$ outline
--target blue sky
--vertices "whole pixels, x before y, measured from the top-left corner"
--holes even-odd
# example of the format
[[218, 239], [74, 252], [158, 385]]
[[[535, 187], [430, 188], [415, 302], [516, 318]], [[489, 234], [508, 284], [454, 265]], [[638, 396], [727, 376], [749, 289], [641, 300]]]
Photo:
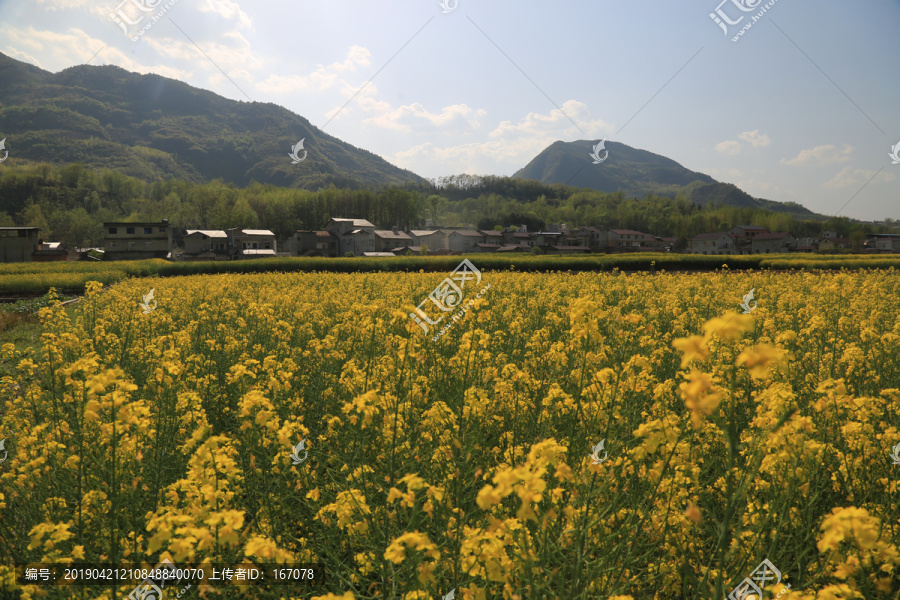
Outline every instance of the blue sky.
[[[131, 2], [144, 2], [157, 12], [174, 0], [71, 0], [0, 1], [0, 52], [54, 72], [78, 64], [113, 64], [134, 72], [162, 74], [234, 99], [277, 103], [303, 116], [328, 133], [428, 178], [461, 173], [511, 175], [552, 142], [605, 138], [664, 155], [691, 169], [737, 185], [755, 197], [797, 202], [819, 213], [865, 219], [900, 218], [900, 167], [888, 156], [900, 139], [900, 78], [897, 69], [900, 0], [870, 0], [865, 3], [800, 0], [777, 0], [735, 43], [732, 39], [770, 0], [707, 0], [622, 2], [591, 0], [546, 2], [499, 0], [446, 0], [453, 9], [445, 13], [438, 0], [361, 1], [177, 0], [137, 42], [131, 39], [150, 18], [124, 32], [109, 16], [117, 9], [134, 20], [139, 14]], [[725, 34], [709, 15], [718, 9], [730, 20], [744, 19]]]

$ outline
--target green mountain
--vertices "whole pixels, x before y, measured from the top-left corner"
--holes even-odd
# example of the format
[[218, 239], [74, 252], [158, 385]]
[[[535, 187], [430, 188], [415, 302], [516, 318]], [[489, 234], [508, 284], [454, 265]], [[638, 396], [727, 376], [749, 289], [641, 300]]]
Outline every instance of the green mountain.
[[[595, 142], [584, 140], [570, 142], [557, 141], [545, 149], [522, 169], [515, 173], [513, 177], [538, 180], [547, 183], [561, 183], [579, 187], [590, 188], [609, 193], [621, 191], [628, 196], [643, 197], [650, 193], [661, 195], [675, 195], [683, 187], [696, 181], [707, 183], [716, 183], [714, 179], [704, 174], [691, 171], [671, 159], [617, 142], [605, 141], [605, 148], [608, 153], [607, 159], [600, 164], [594, 164], [591, 155]], [[606, 154], [601, 150], [599, 154], [601, 158]]]
[[[789, 213], [798, 218], [826, 218], [794, 203], [782, 203], [754, 198], [733, 185], [719, 182], [707, 175], [689, 170], [675, 161], [660, 155], [617, 142], [605, 141], [608, 157], [598, 165], [590, 158], [596, 141], [580, 140], [572, 142], [557, 141], [549, 146], [513, 175], [514, 178], [535, 180], [548, 184], [561, 184], [598, 190], [607, 193], [622, 192], [629, 197], [642, 198], [649, 194], [672, 197], [681, 196], [701, 206], [713, 203], [742, 208], [756, 208]], [[607, 153], [601, 150], [597, 154], [603, 158]]]
[[[176, 178], [199, 183], [219, 178], [243, 187], [253, 180], [282, 186], [315, 189], [333, 184], [340, 187], [399, 185], [425, 181], [412, 172], [398, 168], [373, 153], [355, 147], [321, 131], [303, 117], [275, 104], [230, 100], [179, 81], [155, 75], [136, 74], [114, 66], [75, 66], [54, 74], [0, 54], [0, 81], [4, 82], [0, 100], [0, 138], [5, 137], [10, 157], [57, 164], [80, 163], [87, 167], [111, 169], [148, 181]], [[301, 138], [308, 158], [294, 165], [288, 154]]]

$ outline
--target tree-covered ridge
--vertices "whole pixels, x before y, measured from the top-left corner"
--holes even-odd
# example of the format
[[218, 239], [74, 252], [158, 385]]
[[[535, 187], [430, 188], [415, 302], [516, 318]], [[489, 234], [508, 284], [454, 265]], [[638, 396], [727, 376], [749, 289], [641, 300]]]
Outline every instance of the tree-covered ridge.
[[606, 141], [605, 146], [609, 156], [599, 165], [593, 164], [590, 157], [595, 141], [581, 140], [570, 142], [558, 141], [550, 145], [523, 168], [515, 173], [514, 177], [535, 180], [549, 184], [564, 184], [611, 193], [621, 190], [627, 197], [644, 197], [650, 194], [673, 197], [681, 196], [698, 205], [721, 204], [744, 208], [763, 208], [791, 213], [799, 218], [815, 218], [816, 214], [795, 203], [786, 204], [754, 198], [733, 185], [718, 182], [708, 175], [690, 170], [673, 160], [645, 150], [637, 149], [622, 143]]
[[0, 169], [0, 226], [38, 226], [43, 239], [80, 247], [102, 245], [104, 221], [158, 221], [166, 217], [176, 229], [176, 243], [185, 229], [223, 229], [238, 227], [271, 229], [281, 241], [298, 229], [321, 229], [331, 217], [365, 218], [384, 230], [396, 225], [404, 230], [424, 227], [427, 221], [440, 227], [471, 226], [483, 229], [526, 224], [529, 231], [543, 229], [552, 222], [609, 229], [631, 229], [678, 239], [681, 248], [697, 233], [726, 230], [737, 224], [761, 225], [772, 231], [791, 231], [796, 237], [819, 236], [825, 230], [833, 230], [843, 237], [877, 231], [873, 227], [844, 218], [825, 220], [796, 220], [792, 215], [758, 208], [741, 208], [710, 203], [703, 207], [684, 197], [673, 198], [651, 195], [641, 199], [628, 198], [619, 192], [613, 194], [511, 178], [462, 176], [446, 178], [434, 185], [427, 183], [372, 189], [325, 187], [315, 191], [256, 184], [243, 188], [218, 180], [204, 184], [180, 179], [148, 182], [111, 170], [93, 170], [76, 163], [65, 167], [5, 163]]
[[[321, 131], [306, 119], [272, 103], [234, 101], [169, 78], [131, 73], [115, 66], [78, 66], [53, 74], [0, 54], [0, 80], [5, 84], [0, 99], [0, 128], [12, 158], [63, 164], [78, 162], [95, 169], [111, 169], [149, 181], [176, 178], [199, 183], [220, 179], [243, 187], [257, 181], [288, 187], [315, 189], [333, 184], [342, 187], [397, 185], [423, 181], [415, 173], [398, 168], [372, 153], [353, 146]], [[308, 157], [298, 165], [292, 164], [287, 152], [302, 138]]]
[[574, 186], [591, 188], [606, 192], [623, 191], [626, 195], [641, 197], [649, 193], [673, 196], [683, 187], [697, 181], [704, 183], [717, 183], [707, 175], [689, 170], [673, 160], [648, 151], [634, 148], [622, 143], [606, 141], [605, 146], [608, 156], [603, 151], [599, 152], [600, 158], [607, 156], [601, 165], [594, 165], [590, 157], [596, 141], [580, 140], [570, 142], [556, 141], [548, 147], [513, 176], [550, 183], [567, 183]]

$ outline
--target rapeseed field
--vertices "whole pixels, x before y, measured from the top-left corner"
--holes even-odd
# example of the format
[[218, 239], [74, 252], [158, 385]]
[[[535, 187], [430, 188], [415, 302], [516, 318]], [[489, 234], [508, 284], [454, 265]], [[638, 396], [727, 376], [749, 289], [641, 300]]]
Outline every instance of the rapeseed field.
[[269, 563], [316, 566], [316, 582], [282, 587], [194, 584], [183, 598], [450, 599], [706, 599], [776, 597], [784, 600], [897, 599], [900, 531], [900, 276], [893, 270], [829, 274], [722, 271], [704, 275], [483, 272], [488, 290], [437, 340], [409, 316], [444, 277], [434, 273], [275, 273], [129, 279], [105, 291], [92, 282], [74, 312], [55, 304], [42, 310], [42, 345], [20, 352], [6, 344], [0, 358], [14, 367], [0, 382], [0, 432], [8, 456], [0, 465], [0, 596], [15, 598], [127, 598], [136, 585], [81, 587], [14, 585], [14, 563]]

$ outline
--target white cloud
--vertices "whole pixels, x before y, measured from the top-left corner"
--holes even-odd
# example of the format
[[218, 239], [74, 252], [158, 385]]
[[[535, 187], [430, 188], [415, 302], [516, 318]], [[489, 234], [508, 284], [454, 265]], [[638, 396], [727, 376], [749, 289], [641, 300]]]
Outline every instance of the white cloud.
[[31, 55], [14, 48], [6, 47], [2, 51], [7, 55], [16, 59], [36, 66], [43, 69], [44, 68], [38, 59]]
[[745, 174], [741, 169], [733, 168], [720, 168], [711, 167], [707, 168], [703, 168], [699, 169], [699, 172], [706, 174], [721, 182], [733, 182], [745, 176]]
[[510, 121], [502, 121], [495, 130], [490, 133], [490, 137], [503, 139], [542, 138], [552, 137], [554, 141], [568, 137], [594, 139], [613, 132], [612, 126], [600, 119], [592, 119], [587, 104], [574, 100], [570, 100], [562, 105], [561, 109], [552, 109], [549, 114], [530, 113], [518, 123], [514, 124]]
[[250, 18], [240, 7], [238, 3], [231, 0], [207, 0], [198, 6], [200, 12], [207, 13], [211, 12], [220, 16], [228, 20], [235, 20], [240, 25], [244, 27], [252, 27], [252, 22]]
[[725, 141], [716, 145], [715, 148], [718, 152], [729, 155], [733, 156], [739, 154], [741, 150], [741, 144], [736, 141]]
[[363, 123], [370, 124], [386, 129], [401, 131], [408, 133], [425, 133], [429, 131], [441, 131], [457, 133], [467, 130], [478, 130], [481, 126], [478, 119], [487, 115], [486, 111], [482, 109], [474, 109], [464, 104], [460, 104], [443, 107], [441, 111], [437, 113], [430, 112], [424, 106], [419, 103], [401, 106], [395, 109], [383, 110], [388, 103], [368, 103], [364, 101], [361, 106], [366, 110], [375, 111], [382, 109], [378, 115], [364, 120]]
[[809, 165], [819, 165], [841, 163], [848, 161], [853, 151], [853, 147], [846, 145], [842, 151], [833, 145], [825, 145], [807, 149], [801, 150], [797, 156], [791, 159], [781, 159], [782, 164], [794, 166]]
[[48, 5], [41, 10], [47, 10], [51, 12], [63, 9], [62, 10], [82, 7], [91, 5], [90, 0], [36, 0], [37, 3], [42, 5]]
[[770, 140], [768, 136], [764, 134], [760, 134], [758, 128], [757, 130], [744, 132], [739, 135], [739, 138], [750, 144], [754, 147], [765, 147], [770, 145]]
[[[287, 95], [300, 92], [320, 92], [341, 84], [342, 90], [353, 88], [350, 84], [341, 78], [339, 74], [346, 72], [355, 72], [358, 67], [367, 67], [371, 65], [371, 52], [366, 48], [358, 46], [351, 46], [348, 51], [346, 59], [329, 65], [319, 65], [314, 72], [304, 75], [271, 75], [264, 81], [256, 85], [256, 89], [269, 93]], [[358, 84], [353, 91], [354, 94], [360, 87]]]
[[[760, 134], [758, 129], [753, 131], [746, 131], [741, 133], [738, 137], [745, 142], [754, 147], [762, 147], [769, 146], [771, 142], [768, 136], [764, 134]], [[716, 145], [715, 148], [718, 152], [732, 156], [739, 155], [743, 148], [742, 144], [736, 140], [727, 140]]]
[[823, 186], [826, 188], [841, 188], [861, 185], [869, 181], [876, 172], [871, 170], [854, 168], [849, 166], [843, 168], [838, 174]]
[[[17, 29], [4, 25], [0, 30], [10, 47], [16, 51], [22, 53], [24, 47], [47, 58], [52, 57], [54, 63], [59, 64], [63, 68], [76, 64], [87, 62], [105, 44], [98, 39], [93, 38], [81, 29], [70, 28], [64, 33], [43, 30], [39, 31], [31, 27], [24, 29]], [[56, 68], [55, 65], [48, 68]]]
[[[189, 65], [205, 69], [208, 73], [207, 82], [214, 85], [221, 85], [229, 82], [222, 74], [223, 70], [231, 79], [250, 82], [254, 80], [252, 73], [257, 72], [264, 67], [264, 61], [256, 57], [251, 50], [249, 41], [238, 32], [228, 32], [220, 37], [218, 41], [210, 41], [200, 44], [202, 52], [192, 42], [181, 39], [150, 35], [143, 38], [150, 47], [170, 62], [174, 60]], [[198, 85], [206, 89], [205, 81]]]
[[[593, 119], [586, 104], [571, 99], [562, 106], [563, 112], [556, 108], [546, 114], [530, 113], [516, 123], [502, 121], [488, 136], [488, 141], [440, 147], [431, 142], [414, 146], [405, 151], [395, 153], [389, 160], [403, 167], [423, 172], [431, 171], [437, 163], [444, 172], [512, 173], [522, 167], [552, 143], [561, 139], [584, 139], [586, 133], [590, 140], [612, 133], [613, 127], [600, 119]], [[580, 129], [567, 118], [566, 113], [579, 124]], [[452, 133], [452, 127], [448, 127], [448, 133]]]

